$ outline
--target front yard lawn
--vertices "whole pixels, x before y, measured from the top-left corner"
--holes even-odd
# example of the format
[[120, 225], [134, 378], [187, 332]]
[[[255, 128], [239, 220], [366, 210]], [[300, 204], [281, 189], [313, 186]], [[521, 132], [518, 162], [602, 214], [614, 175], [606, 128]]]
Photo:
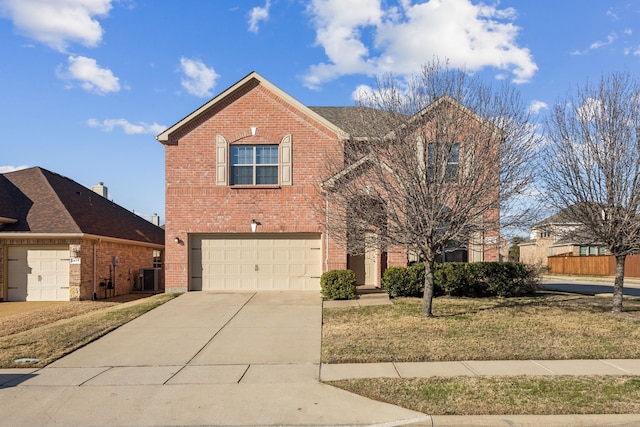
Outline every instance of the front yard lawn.
[[[607, 298], [546, 293], [526, 298], [486, 298], [478, 299], [442, 297], [434, 299], [434, 318], [425, 319], [420, 316], [421, 299], [395, 298], [393, 306], [376, 306], [357, 308], [333, 308], [324, 310], [322, 363], [340, 363], [493, 360], [640, 358], [640, 300], [625, 299], [625, 312], [621, 315], [611, 314], [611, 300]], [[374, 399], [433, 415], [483, 415], [620, 414], [638, 413], [640, 409], [640, 378], [633, 376], [594, 376], [586, 377], [564, 376], [506, 376], [502, 377], [457, 377], [352, 379], [330, 382], [334, 386]]]
[[610, 299], [586, 296], [546, 294], [540, 296], [517, 298], [460, 298], [440, 297], [434, 299], [434, 318], [425, 319], [420, 316], [421, 300], [417, 298], [397, 298], [393, 305], [355, 308], [333, 308], [324, 310], [322, 363], [409, 362], [428, 361], [489, 360], [640, 358], [640, 300], [625, 300], [625, 312], [621, 315], [612, 315]]

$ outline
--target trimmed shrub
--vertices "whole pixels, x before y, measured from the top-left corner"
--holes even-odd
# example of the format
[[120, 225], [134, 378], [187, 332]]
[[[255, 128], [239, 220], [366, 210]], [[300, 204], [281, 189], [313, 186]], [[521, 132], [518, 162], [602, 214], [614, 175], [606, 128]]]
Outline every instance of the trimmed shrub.
[[[421, 283], [417, 283], [419, 279], [419, 272], [417, 268], [405, 267], [400, 267], [394, 266], [386, 269], [382, 278], [382, 286], [391, 298], [400, 297], [408, 297], [421, 295]], [[424, 281], [424, 267], [421, 274]]]
[[351, 270], [331, 270], [322, 274], [321, 279], [321, 293], [326, 299], [338, 300], [356, 299], [356, 278], [355, 273]]
[[[382, 276], [382, 287], [386, 290], [390, 297], [421, 297], [424, 291], [425, 271], [425, 267], [423, 263], [419, 262], [406, 267], [389, 267]], [[444, 291], [435, 277], [434, 272], [434, 296], [443, 295]]]
[[510, 297], [528, 295], [539, 289], [537, 273], [533, 268], [520, 263], [502, 262], [477, 262], [475, 263], [447, 263], [437, 265], [435, 273], [436, 282], [448, 295], [457, 296], [475, 297], [492, 296]]

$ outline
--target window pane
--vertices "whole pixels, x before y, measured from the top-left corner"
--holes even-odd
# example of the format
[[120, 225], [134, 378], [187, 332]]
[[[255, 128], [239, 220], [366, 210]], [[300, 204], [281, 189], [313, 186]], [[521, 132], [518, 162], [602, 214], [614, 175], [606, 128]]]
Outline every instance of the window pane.
[[253, 166], [232, 166], [231, 171], [231, 185], [253, 185]]
[[458, 163], [459, 161], [459, 152], [460, 144], [455, 144], [451, 145], [451, 149], [449, 159], [449, 163]]
[[589, 249], [589, 255], [597, 255], [597, 247], [593, 246], [590, 246]]
[[606, 255], [606, 248], [602, 247], [599, 247], [598, 250], [599, 255]]
[[278, 164], [278, 146], [256, 146], [256, 164], [270, 164], [274, 165]]
[[448, 164], [446, 167], [446, 173], [445, 177], [446, 181], [451, 181], [455, 180], [457, 175], [458, 169], [458, 165], [456, 164]]
[[253, 154], [254, 146], [231, 146], [231, 162], [233, 165], [240, 164], [249, 165], [253, 164]]
[[261, 185], [278, 185], [278, 166], [256, 166], [256, 184]]
[[580, 255], [582, 256], [586, 256], [587, 254], [587, 250], [588, 248], [584, 246], [580, 246]]

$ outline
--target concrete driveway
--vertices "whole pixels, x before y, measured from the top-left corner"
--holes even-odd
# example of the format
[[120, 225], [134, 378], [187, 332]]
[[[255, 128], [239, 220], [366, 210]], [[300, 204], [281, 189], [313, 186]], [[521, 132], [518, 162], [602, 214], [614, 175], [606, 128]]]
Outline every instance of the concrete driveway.
[[95, 425], [139, 426], [198, 425], [396, 425], [429, 419], [425, 415], [371, 400], [319, 383], [322, 307], [319, 292], [286, 292], [248, 293], [187, 293], [142, 316], [89, 345], [40, 370], [0, 371], [0, 398], [3, 403], [0, 425], [90, 426]]

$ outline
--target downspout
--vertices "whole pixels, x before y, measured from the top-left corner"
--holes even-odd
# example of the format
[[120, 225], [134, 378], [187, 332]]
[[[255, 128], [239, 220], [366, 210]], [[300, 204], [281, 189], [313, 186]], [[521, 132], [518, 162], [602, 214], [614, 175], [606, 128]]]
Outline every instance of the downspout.
[[96, 262], [97, 260], [96, 241], [94, 240], [92, 241], [93, 255], [93, 262], [92, 266], [93, 274], [93, 287], [92, 298], [94, 301], [97, 300], [96, 284], [97, 280]]
[[324, 272], [328, 271], [329, 246], [329, 241], [328, 220], [328, 214], [329, 204], [327, 198], [325, 201], [325, 256], [325, 265]]

